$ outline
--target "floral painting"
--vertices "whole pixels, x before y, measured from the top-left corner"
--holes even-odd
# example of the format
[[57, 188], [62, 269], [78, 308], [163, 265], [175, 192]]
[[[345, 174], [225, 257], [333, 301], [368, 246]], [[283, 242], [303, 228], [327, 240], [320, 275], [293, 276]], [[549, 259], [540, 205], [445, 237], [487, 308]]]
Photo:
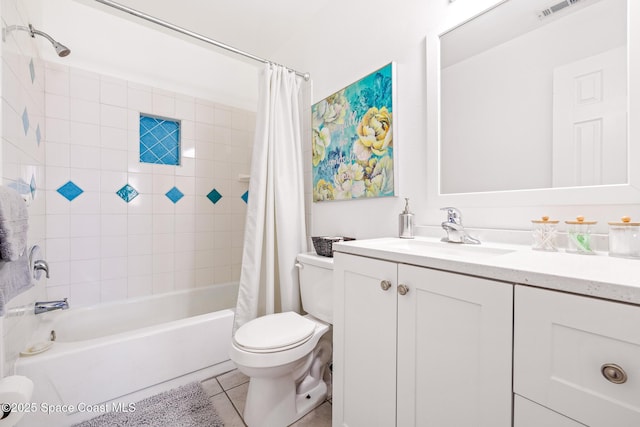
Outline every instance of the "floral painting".
[[394, 64], [391, 63], [372, 73], [312, 106], [312, 131], [313, 201], [342, 200], [376, 197], [394, 196], [393, 92]]

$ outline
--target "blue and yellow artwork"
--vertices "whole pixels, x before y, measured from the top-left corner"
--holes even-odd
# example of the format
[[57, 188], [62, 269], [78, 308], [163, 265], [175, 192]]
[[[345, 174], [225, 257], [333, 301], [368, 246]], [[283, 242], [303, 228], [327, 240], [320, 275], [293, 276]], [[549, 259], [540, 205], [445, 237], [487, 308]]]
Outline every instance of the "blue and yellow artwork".
[[394, 196], [393, 127], [393, 82], [394, 64], [390, 63], [312, 106], [312, 145], [313, 201], [360, 199], [364, 198]]

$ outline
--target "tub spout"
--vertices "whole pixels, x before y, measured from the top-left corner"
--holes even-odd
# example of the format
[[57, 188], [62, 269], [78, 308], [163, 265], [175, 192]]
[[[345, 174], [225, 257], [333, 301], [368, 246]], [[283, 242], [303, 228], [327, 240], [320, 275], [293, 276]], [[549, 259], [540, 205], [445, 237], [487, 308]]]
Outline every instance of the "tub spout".
[[36, 315], [39, 314], [60, 309], [65, 310], [69, 308], [69, 305], [66, 297], [62, 300], [51, 301], [41, 302], [36, 302], [34, 311]]

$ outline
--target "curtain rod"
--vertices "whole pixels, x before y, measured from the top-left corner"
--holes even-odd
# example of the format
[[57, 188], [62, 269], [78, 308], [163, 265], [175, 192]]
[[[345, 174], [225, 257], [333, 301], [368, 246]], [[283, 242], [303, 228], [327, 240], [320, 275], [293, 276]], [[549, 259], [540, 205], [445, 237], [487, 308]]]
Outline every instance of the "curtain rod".
[[[175, 25], [163, 20], [156, 18], [145, 13], [128, 7], [110, 0], [94, 0], [100, 3], [106, 5], [146, 20], [164, 27], [183, 34], [232, 52], [263, 63], [271, 64], [272, 62], [225, 44], [191, 31]], [[310, 78], [310, 73], [302, 73], [295, 70], [291, 70], [297, 75], [301, 77], [307, 82]]]

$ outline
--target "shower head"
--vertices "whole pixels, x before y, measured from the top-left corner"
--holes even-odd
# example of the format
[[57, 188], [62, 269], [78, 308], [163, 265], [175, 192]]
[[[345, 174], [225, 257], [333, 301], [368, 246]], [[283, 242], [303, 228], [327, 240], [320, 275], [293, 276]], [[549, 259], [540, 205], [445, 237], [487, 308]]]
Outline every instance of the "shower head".
[[47, 39], [52, 45], [59, 57], [64, 57], [68, 56], [71, 52], [69, 48], [53, 39], [52, 37], [45, 33], [36, 29], [29, 23], [28, 27], [16, 25], [6, 27], [3, 31], [3, 40], [5, 39], [5, 35], [10, 32], [14, 30], [20, 30], [29, 32], [30, 36], [35, 39], [35, 35], [41, 36]]
[[47, 39], [52, 45], [56, 51], [59, 57], [64, 57], [68, 56], [71, 52], [69, 48], [53, 39], [52, 37], [42, 31], [36, 30], [30, 23], [28, 29], [29, 30], [31, 37], [35, 37], [36, 34], [41, 36]]

